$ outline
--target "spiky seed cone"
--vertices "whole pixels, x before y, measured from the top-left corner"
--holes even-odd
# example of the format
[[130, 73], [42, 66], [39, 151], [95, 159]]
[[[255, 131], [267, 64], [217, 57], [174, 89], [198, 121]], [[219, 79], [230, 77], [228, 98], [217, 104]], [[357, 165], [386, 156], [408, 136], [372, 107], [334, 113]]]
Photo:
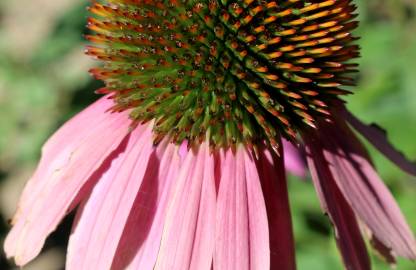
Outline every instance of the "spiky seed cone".
[[104, 62], [103, 67], [92, 69], [92, 74], [107, 84], [99, 93], [113, 93], [115, 103], [114, 110], [132, 109], [131, 118], [135, 123], [155, 119], [155, 131], [156, 142], [168, 135], [175, 142], [187, 141], [197, 143], [208, 135], [212, 146], [227, 147], [239, 142], [251, 146], [264, 141], [276, 147], [280, 135], [294, 141], [297, 133], [308, 127], [313, 127], [317, 118], [331, 115], [328, 107], [340, 95], [349, 93], [339, 87], [352, 84], [352, 79], [348, 76], [357, 66], [348, 61], [359, 55], [357, 45], [351, 44], [355, 39], [350, 33], [357, 25], [354, 12], [356, 7], [348, 0], [307, 1], [301, 0], [277, 1], [261, 1], [247, 0], [241, 1], [213, 0], [205, 1], [169, 0], [161, 1], [139, 0], [109, 0], [94, 2], [90, 8], [92, 15], [87, 25], [95, 34], [86, 36], [95, 45], [87, 47], [87, 53]]

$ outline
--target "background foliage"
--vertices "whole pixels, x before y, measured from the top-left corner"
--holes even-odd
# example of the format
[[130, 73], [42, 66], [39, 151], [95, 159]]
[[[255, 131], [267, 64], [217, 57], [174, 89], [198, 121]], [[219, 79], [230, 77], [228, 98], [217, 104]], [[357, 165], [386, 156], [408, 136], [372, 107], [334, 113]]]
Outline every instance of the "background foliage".
[[[6, 220], [13, 214], [19, 193], [33, 170], [39, 157], [41, 146], [48, 136], [70, 117], [97, 98], [93, 93], [101, 84], [92, 80], [87, 73], [88, 68], [94, 65], [93, 61], [83, 55], [85, 23], [87, 16], [85, 8], [88, 0], [0, 0], [0, 236], [1, 243], [9, 227]], [[355, 95], [348, 98], [350, 109], [366, 122], [375, 122], [386, 128], [392, 142], [412, 159], [416, 159], [416, 0], [355, 0], [359, 7], [361, 26], [358, 32], [363, 37], [359, 42], [362, 47], [361, 72], [357, 77], [358, 85]], [[291, 178], [290, 191], [297, 249], [298, 269], [334, 270], [342, 269], [331, 229], [326, 218], [321, 212], [311, 182]], [[371, 148], [377, 167], [399, 202], [412, 227], [416, 232], [416, 179], [402, 173]], [[46, 270], [63, 269], [66, 242], [70, 229], [70, 216], [49, 240], [42, 255], [25, 269]], [[414, 263], [400, 260], [397, 269], [410, 270], [416, 268]], [[13, 269], [12, 263], [0, 255], [0, 269]], [[377, 257], [373, 255], [374, 269], [388, 269]]]

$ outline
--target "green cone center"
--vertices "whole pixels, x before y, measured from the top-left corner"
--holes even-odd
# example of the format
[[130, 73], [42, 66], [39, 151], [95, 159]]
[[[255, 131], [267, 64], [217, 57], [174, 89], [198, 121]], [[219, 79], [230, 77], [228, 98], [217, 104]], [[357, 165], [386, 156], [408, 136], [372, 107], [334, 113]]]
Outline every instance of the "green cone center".
[[298, 0], [284, 1], [185, 1], [109, 0], [94, 4], [90, 9], [94, 16], [89, 19], [88, 26], [95, 34], [87, 37], [95, 44], [87, 48], [88, 53], [103, 61], [104, 65], [91, 71], [98, 79], [105, 81], [106, 87], [100, 92], [114, 94], [115, 110], [131, 109], [131, 117], [134, 122], [155, 120], [154, 133], [157, 141], [167, 136], [178, 143], [184, 140], [197, 143], [208, 136], [212, 145], [223, 147], [238, 143], [255, 144], [265, 141], [275, 147], [281, 136], [293, 140], [301, 129], [313, 127], [316, 118], [330, 116], [329, 106], [338, 95], [348, 93], [339, 87], [353, 84], [349, 74], [355, 71], [356, 65], [347, 62], [358, 55], [358, 45], [351, 44], [354, 39], [350, 33], [358, 24], [353, 20], [355, 7], [348, 1], [324, 1], [316, 3]]

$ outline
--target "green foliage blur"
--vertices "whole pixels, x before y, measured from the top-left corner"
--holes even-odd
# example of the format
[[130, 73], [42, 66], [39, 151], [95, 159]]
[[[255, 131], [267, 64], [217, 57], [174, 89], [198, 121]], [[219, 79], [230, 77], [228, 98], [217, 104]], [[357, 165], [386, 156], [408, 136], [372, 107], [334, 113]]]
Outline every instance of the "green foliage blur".
[[[40, 155], [41, 144], [65, 121], [98, 97], [93, 92], [102, 85], [90, 77], [86, 71], [96, 63], [83, 54], [85, 43], [83, 37], [87, 15], [85, 8], [89, 1], [77, 0], [0, 0], [0, 243], [9, 228], [7, 221], [13, 214], [19, 193], [35, 167]], [[410, 158], [416, 160], [416, 0], [356, 0], [361, 26], [357, 32], [362, 37], [358, 42], [362, 48], [362, 57], [358, 61], [361, 66], [361, 72], [357, 77], [358, 86], [354, 90], [355, 94], [347, 98], [350, 109], [365, 122], [377, 122], [387, 130], [390, 140]], [[311, 183], [291, 177], [289, 184], [297, 251], [298, 270], [332, 270], [343, 269], [334, 239], [333, 232], [326, 217], [322, 213]], [[416, 231], [416, 179], [401, 172], [369, 146], [376, 165], [385, 181], [396, 197], [413, 230]], [[71, 216], [48, 241], [42, 256], [24, 269], [48, 270], [63, 269], [66, 244], [70, 229]], [[400, 260], [397, 269], [402, 270], [416, 269], [416, 263]], [[372, 253], [374, 269], [390, 269], [379, 258]], [[12, 263], [6, 260], [0, 251], [0, 269], [14, 269]]]

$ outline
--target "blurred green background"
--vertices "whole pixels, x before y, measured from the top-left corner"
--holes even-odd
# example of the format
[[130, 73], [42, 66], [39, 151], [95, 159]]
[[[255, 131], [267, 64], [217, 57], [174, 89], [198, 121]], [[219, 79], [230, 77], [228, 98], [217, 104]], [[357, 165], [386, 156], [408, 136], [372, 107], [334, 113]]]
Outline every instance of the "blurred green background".
[[[92, 92], [101, 86], [86, 73], [95, 63], [83, 54], [85, 42], [83, 37], [87, 15], [85, 8], [89, 1], [82, 0], [0, 0], [0, 7], [0, 243], [9, 228], [7, 221], [13, 214], [20, 191], [33, 170], [39, 158], [41, 146], [48, 136], [70, 117], [97, 98]], [[376, 122], [387, 129], [390, 140], [411, 159], [416, 159], [416, 0], [356, 0], [359, 7], [361, 26], [358, 32], [362, 37], [359, 42], [362, 47], [361, 72], [357, 78], [358, 86], [353, 96], [348, 97], [349, 108], [362, 119], [368, 122]], [[342, 269], [329, 221], [322, 214], [310, 181], [299, 181], [293, 178], [289, 183], [297, 250], [298, 268], [302, 270], [333, 270]], [[416, 231], [416, 179], [402, 173], [370, 147], [378, 169], [397, 199], [413, 230]], [[63, 269], [66, 244], [70, 228], [71, 216], [47, 242], [42, 255], [24, 269], [47, 270]], [[416, 269], [416, 263], [400, 260], [397, 269], [402, 270]], [[5, 259], [1, 251], [0, 260], [0, 269], [14, 269], [13, 264]], [[390, 269], [377, 258], [373, 256], [374, 269]]]

